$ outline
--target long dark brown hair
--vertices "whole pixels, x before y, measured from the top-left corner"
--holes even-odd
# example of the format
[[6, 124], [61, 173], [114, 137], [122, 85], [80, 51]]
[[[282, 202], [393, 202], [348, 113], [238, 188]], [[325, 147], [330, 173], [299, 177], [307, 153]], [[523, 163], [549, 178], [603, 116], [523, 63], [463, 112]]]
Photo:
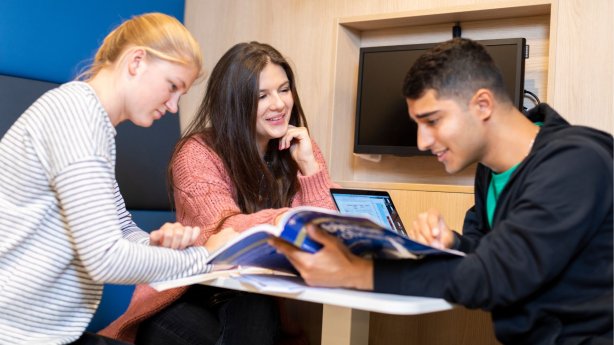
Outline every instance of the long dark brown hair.
[[[287, 76], [294, 102], [289, 122], [293, 126], [308, 127], [296, 88], [296, 82], [293, 71], [284, 57], [272, 46], [257, 42], [236, 44], [226, 52], [215, 66], [209, 78], [205, 94], [198, 111], [185, 133], [175, 147], [169, 170], [170, 188], [174, 188], [172, 176], [172, 164], [177, 154], [189, 138], [201, 137], [221, 158], [236, 190], [236, 201], [242, 213], [248, 214], [267, 208], [278, 208], [290, 206], [293, 198], [299, 189], [298, 166], [291, 156], [289, 150], [278, 150], [278, 139], [270, 140], [264, 157], [260, 156], [257, 143], [256, 130], [260, 74], [267, 64], [272, 63], [283, 68]], [[226, 215], [218, 225], [230, 215]]]

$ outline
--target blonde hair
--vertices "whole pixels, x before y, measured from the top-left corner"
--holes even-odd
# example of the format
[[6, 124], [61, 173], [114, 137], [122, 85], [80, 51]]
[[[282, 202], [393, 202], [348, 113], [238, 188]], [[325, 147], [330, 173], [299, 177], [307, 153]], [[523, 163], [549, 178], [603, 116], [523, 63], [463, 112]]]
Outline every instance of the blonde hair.
[[76, 79], [88, 80], [94, 77], [104, 68], [113, 64], [118, 61], [129, 47], [142, 47], [151, 55], [157, 58], [185, 65], [192, 66], [196, 69], [198, 78], [202, 72], [202, 54], [199, 45], [192, 35], [183, 24], [173, 17], [162, 13], [145, 13], [125, 21], [106, 36], [102, 44], [99, 48], [90, 67]]

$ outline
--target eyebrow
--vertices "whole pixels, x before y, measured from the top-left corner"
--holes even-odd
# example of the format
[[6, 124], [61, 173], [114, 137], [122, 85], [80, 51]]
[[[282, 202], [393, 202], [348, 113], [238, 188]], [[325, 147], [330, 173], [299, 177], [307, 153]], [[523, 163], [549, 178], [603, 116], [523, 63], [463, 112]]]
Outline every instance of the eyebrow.
[[178, 77], [176, 78], [169, 77], [167, 78], [168, 82], [169, 82], [175, 85], [179, 88], [187, 89], [187, 87], [185, 81], [181, 78]]
[[417, 119], [421, 119], [432, 115], [438, 112], [439, 112], [439, 110], [435, 110], [433, 111], [432, 111], [420, 114], [416, 114], [415, 117]]
[[[287, 86], [289, 87], [290, 86], [290, 82], [291, 81], [287, 80], [286, 81], [279, 85], [277, 88], [279, 88]], [[265, 92], [269, 89], [259, 89], [259, 92]]]

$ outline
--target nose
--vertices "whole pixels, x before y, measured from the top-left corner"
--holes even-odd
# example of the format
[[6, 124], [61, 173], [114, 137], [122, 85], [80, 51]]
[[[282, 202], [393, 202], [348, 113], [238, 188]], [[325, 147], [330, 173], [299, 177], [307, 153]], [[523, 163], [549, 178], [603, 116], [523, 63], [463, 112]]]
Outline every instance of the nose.
[[279, 110], [277, 109], [282, 109], [285, 105], [285, 104], [280, 94], [276, 92], [272, 93], [272, 100], [270, 105], [270, 109]]
[[420, 125], [418, 125], [417, 136], [417, 145], [419, 150], [424, 151], [428, 150], [432, 145], [434, 140], [432, 134], [431, 134], [429, 129], [424, 126]]
[[180, 95], [178, 94], [173, 94], [165, 104], [164, 104], [168, 111], [172, 113], [177, 113], [178, 111], [178, 104], [180, 97]]

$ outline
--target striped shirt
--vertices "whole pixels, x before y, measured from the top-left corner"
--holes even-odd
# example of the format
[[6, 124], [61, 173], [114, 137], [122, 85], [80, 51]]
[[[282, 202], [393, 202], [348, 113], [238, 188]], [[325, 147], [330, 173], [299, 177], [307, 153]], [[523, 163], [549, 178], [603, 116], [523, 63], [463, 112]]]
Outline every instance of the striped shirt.
[[181, 251], [149, 246], [148, 234], [135, 225], [126, 209], [115, 179], [115, 129], [92, 88], [85, 82], [70, 82], [46, 93], [27, 109], [0, 141], [0, 318], [0, 344], [63, 344], [76, 340], [88, 325], [100, 301], [103, 283], [134, 284], [175, 278], [207, 272], [210, 268], [204, 264], [208, 253], [203, 247], [193, 247]]

